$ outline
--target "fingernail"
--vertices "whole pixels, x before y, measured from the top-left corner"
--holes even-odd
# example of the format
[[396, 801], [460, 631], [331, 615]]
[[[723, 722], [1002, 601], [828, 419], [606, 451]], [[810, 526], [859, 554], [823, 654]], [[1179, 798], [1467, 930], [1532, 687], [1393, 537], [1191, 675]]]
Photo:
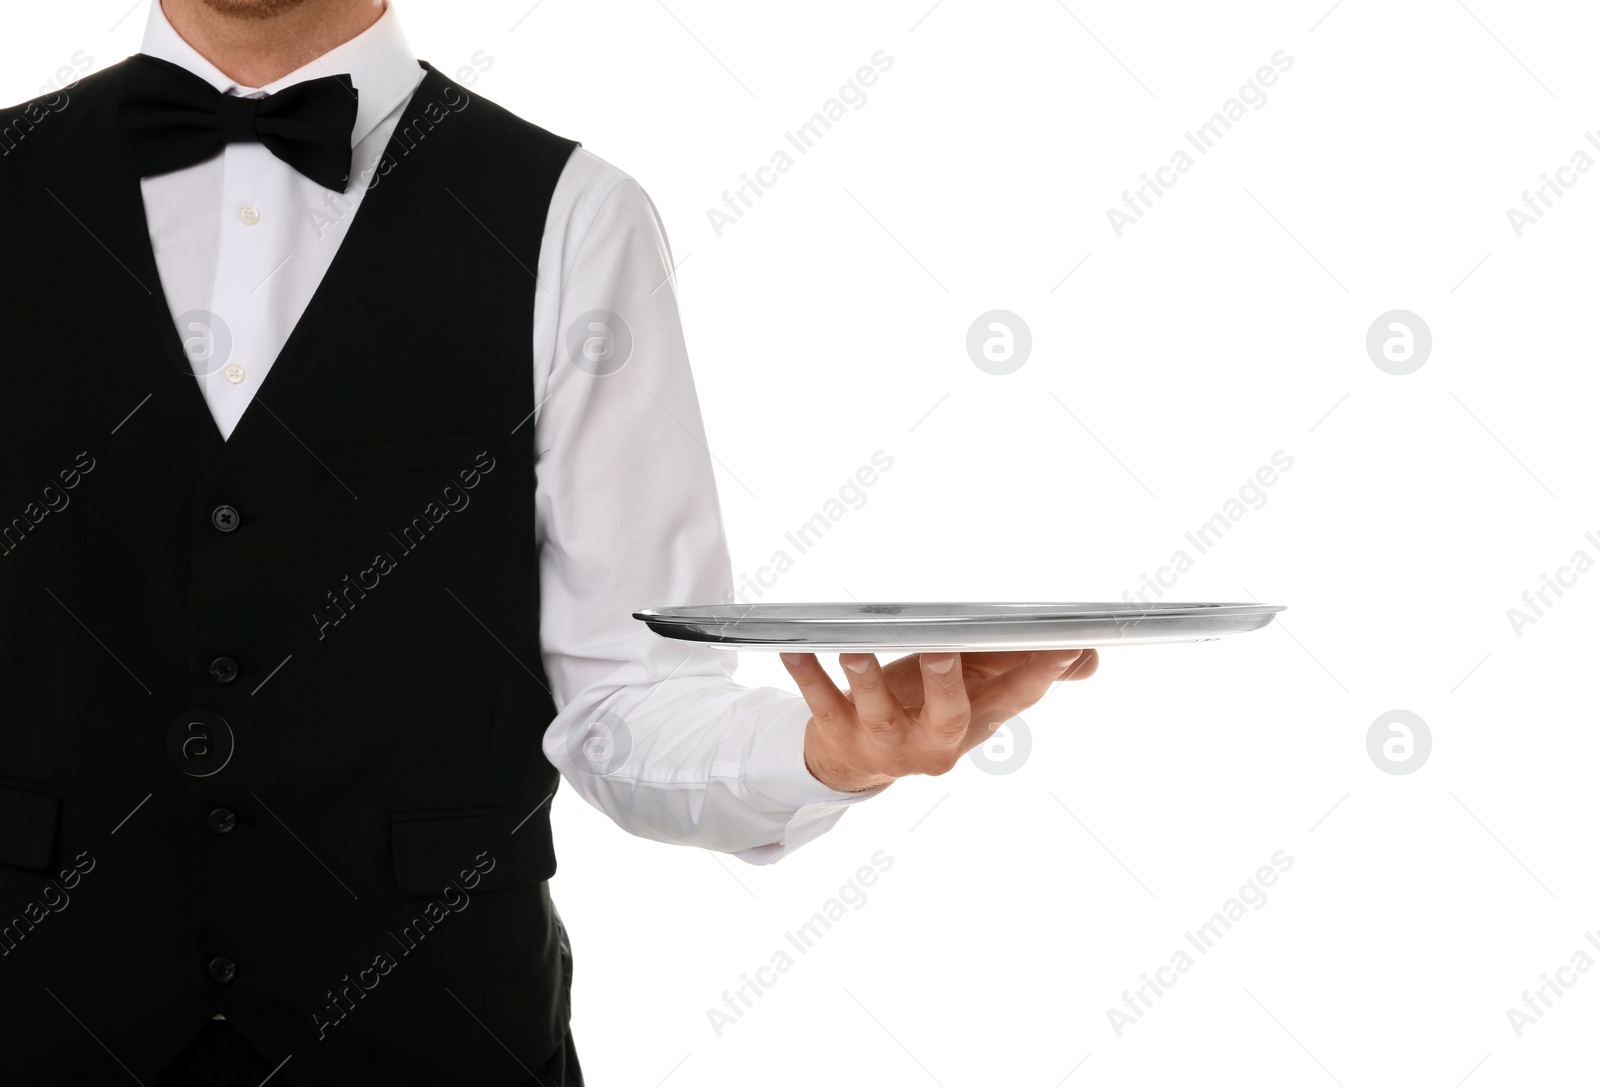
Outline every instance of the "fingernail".
[[786, 665], [793, 666], [797, 666], [805, 660], [805, 655], [801, 654], [785, 653], [780, 653], [780, 658]]
[[1061, 669], [1061, 675], [1069, 675], [1083, 663], [1084, 658], [1084, 654], [1080, 652], [1077, 656], [1066, 662]]
[[927, 656], [923, 656], [923, 662], [928, 669], [938, 674], [948, 673], [954, 667], [956, 656], [952, 654], [938, 659], [934, 659]]
[[844, 667], [857, 674], [864, 673], [868, 667], [869, 661], [865, 659], [855, 661], [843, 661]]

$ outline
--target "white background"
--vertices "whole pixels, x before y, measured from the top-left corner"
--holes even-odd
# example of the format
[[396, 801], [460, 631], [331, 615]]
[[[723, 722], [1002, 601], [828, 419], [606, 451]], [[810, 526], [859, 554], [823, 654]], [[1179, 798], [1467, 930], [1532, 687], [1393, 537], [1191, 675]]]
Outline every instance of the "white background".
[[[448, 73], [485, 51], [476, 91], [591, 149], [641, 180], [665, 218], [738, 576], [752, 574], [879, 449], [894, 465], [764, 599], [1116, 600], [1185, 548], [1196, 562], [1164, 599], [1274, 601], [1291, 609], [1267, 631], [1207, 645], [1106, 649], [1098, 677], [1057, 690], [1025, 717], [1033, 752], [1015, 772], [909, 779], [848, 812], [833, 832], [771, 868], [631, 838], [565, 790], [554, 806], [561, 870], [552, 885], [577, 953], [575, 1036], [591, 1084], [995, 1083], [1526, 1084], [1592, 1077], [1600, 969], [1582, 975], [1519, 1039], [1506, 1014], [1600, 932], [1592, 665], [1600, 573], [1584, 575], [1518, 636], [1506, 613], [1600, 534], [1592, 477], [1594, 251], [1600, 171], [1581, 176], [1519, 239], [1506, 214], [1600, 129], [1592, 9], [1504, 0], [1197, 4], [1049, 0], [765, 3], [636, 0], [410, 3], [398, 7], [416, 53]], [[82, 0], [10, 12], [0, 47], [0, 99], [30, 98], [81, 48], [99, 68], [137, 49], [147, 3]], [[717, 236], [706, 214], [881, 49], [894, 66], [740, 221]], [[1280, 849], [1294, 866], [1120, 1038], [1107, 1014]], [[985, 374], [966, 355], [968, 325], [991, 309], [1013, 310], [1031, 327], [1033, 353], [1013, 375]], [[1432, 329], [1433, 352], [1415, 374], [1391, 377], [1367, 357], [1367, 327], [1391, 309], [1412, 310]], [[1422, 716], [1434, 748], [1414, 774], [1383, 773], [1367, 755], [1368, 726], [1394, 708]], [[881, 849], [893, 865], [807, 955], [784, 940]], [[1294, 64], [1206, 155], [1184, 140], [1281, 49]], [[1281, 449], [1294, 464], [1205, 555], [1184, 540]], [[1106, 212], [1181, 147], [1198, 161], [1119, 239]], [[782, 948], [798, 961], [718, 1037], [706, 1012]], [[788, 685], [774, 657], [747, 656], [745, 683]]]

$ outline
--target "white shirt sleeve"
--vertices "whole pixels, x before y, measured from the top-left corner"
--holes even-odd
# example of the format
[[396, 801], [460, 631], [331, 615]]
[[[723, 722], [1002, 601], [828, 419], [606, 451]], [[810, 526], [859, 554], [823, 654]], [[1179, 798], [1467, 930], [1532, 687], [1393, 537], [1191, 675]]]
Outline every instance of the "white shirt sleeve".
[[678, 313], [671, 252], [657, 211], [638, 182], [581, 147], [575, 151], [555, 189], [539, 260], [535, 308], [536, 531], [539, 544], [541, 651], [558, 714], [546, 732], [543, 751], [575, 790], [626, 830], [646, 838], [728, 852], [756, 865], [773, 862], [831, 828], [847, 806], [883, 790], [845, 794], [820, 784], [803, 765], [803, 741], [810, 712], [800, 695], [773, 688], [747, 688], [734, 682], [735, 653], [661, 638], [631, 615], [642, 607], [731, 601], [732, 571], [712, 467]]

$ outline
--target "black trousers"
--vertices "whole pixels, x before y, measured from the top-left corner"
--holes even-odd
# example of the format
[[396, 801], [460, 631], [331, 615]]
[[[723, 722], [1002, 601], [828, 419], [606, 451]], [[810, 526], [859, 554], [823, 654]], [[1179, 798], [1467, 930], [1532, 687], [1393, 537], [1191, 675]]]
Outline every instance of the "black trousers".
[[[257, 1087], [276, 1071], [224, 1020], [212, 1020], [206, 1024], [167, 1071], [151, 1087]], [[570, 1032], [563, 1046], [558, 1047], [546, 1063], [534, 1070], [535, 1075], [528, 1080], [527, 1087], [583, 1087], [582, 1073]]]

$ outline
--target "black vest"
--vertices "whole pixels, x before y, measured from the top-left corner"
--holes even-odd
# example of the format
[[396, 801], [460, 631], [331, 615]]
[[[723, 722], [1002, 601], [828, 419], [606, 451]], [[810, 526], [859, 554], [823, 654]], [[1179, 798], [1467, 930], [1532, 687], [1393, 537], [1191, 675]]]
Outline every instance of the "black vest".
[[532, 313], [541, 240], [553, 187], [575, 145], [460, 89], [429, 64], [324, 280], [231, 437], [224, 442], [206, 406], [163, 297], [136, 177], [117, 133], [120, 63], [60, 94], [0, 113], [0, 1028], [0, 1078], [15, 1083], [150, 1083], [218, 1011], [292, 1084], [522, 1084], [563, 1038], [569, 1013], [571, 952], [546, 882], [556, 869], [548, 813], [559, 776], [540, 748], [555, 709], [541, 665], [534, 509]]

